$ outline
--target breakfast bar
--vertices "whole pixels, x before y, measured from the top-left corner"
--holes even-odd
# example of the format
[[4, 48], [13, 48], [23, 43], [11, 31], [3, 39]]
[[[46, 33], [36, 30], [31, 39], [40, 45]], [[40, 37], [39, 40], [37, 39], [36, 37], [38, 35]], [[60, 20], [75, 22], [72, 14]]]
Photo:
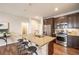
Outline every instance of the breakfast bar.
[[[41, 51], [41, 55], [42, 53], [44, 55], [45, 53], [45, 55], [50, 53], [48, 52], [49, 50], [49, 46], [50, 42], [54, 41], [55, 37], [47, 36], [41, 36], [29, 35], [24, 35], [23, 38], [25, 38], [25, 39], [30, 41], [38, 45], [38, 47]], [[53, 48], [53, 44], [51, 45], [52, 47]], [[53, 50], [54, 49], [52, 49], [52, 50]]]

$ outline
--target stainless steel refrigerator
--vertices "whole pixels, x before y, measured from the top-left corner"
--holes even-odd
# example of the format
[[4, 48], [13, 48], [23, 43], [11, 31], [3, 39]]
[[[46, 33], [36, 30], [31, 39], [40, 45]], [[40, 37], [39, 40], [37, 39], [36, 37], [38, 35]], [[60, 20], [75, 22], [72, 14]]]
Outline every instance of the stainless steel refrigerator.
[[50, 37], [51, 33], [51, 25], [44, 25], [43, 28], [43, 34], [45, 35], [49, 35]]

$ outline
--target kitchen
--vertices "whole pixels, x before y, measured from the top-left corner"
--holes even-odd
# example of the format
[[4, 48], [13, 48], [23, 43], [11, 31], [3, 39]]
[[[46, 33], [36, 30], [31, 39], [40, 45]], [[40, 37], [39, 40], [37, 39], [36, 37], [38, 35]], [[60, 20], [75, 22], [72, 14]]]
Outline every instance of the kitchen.
[[[53, 24], [54, 22], [54, 25], [51, 26], [51, 31], [53, 27], [53, 32], [51, 34], [52, 36], [56, 36], [56, 43], [68, 48], [74, 48], [79, 49], [79, 38], [78, 40], [79, 35], [78, 37], [79, 33], [78, 34], [79, 30], [78, 27], [79, 29], [79, 13], [77, 12], [73, 13], [72, 11], [70, 14], [68, 14], [61, 16], [57, 16], [54, 18], [49, 18], [44, 20], [45, 24], [44, 22], [44, 25], [51, 25], [51, 21], [52, 23]], [[49, 20], [50, 20], [50, 21], [49, 22]]]
[[[6, 31], [6, 36], [5, 34], [4, 38], [1, 38], [0, 43], [0, 54], [3, 55], [19, 55], [17, 54], [22, 55], [33, 55], [33, 53], [37, 55], [56, 55], [54, 54], [59, 55], [57, 54], [62, 55], [60, 54], [67, 55], [72, 55], [79, 54], [79, 32], [78, 34], [79, 28], [78, 30], [79, 26], [79, 8], [78, 6], [79, 4], [73, 3], [75, 4], [63, 4], [65, 3], [61, 4], [62, 3], [56, 4], [44, 4], [40, 3], [38, 4], [0, 4], [0, 23], [1, 21], [0, 29], [1, 29], [0, 32], [1, 32], [0, 35], [1, 37]], [[21, 48], [17, 48], [16, 44], [17, 45], [23, 47]], [[8, 26], [1, 27], [1, 26], [5, 24], [6, 23], [7, 23], [6, 25]], [[41, 10], [42, 8], [46, 8], [46, 10]], [[22, 44], [22, 46], [17, 44], [18, 43]], [[55, 6], [59, 6], [59, 8], [58, 8]], [[69, 9], [67, 11], [67, 8], [71, 8]], [[1, 40], [4, 39], [5, 41]], [[24, 49], [25, 50], [22, 50], [20, 49]], [[41, 14], [41, 16], [37, 16], [40, 15]], [[62, 7], [67, 7], [65, 8]], [[27, 16], [25, 16], [26, 14]], [[35, 14], [36, 16], [34, 16]], [[25, 8], [26, 7], [28, 8]], [[36, 10], [37, 9], [39, 10]], [[53, 10], [54, 9], [56, 10]], [[27, 14], [28, 12], [28, 15]], [[45, 17], [42, 17], [43, 16]], [[19, 51], [20, 50], [20, 53]]]

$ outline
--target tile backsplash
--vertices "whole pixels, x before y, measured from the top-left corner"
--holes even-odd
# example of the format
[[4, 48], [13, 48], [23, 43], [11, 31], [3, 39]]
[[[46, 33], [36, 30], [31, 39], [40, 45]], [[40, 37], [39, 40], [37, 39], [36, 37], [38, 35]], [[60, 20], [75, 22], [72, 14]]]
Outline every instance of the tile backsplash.
[[[79, 36], [79, 29], [66, 29], [67, 34], [70, 35], [75, 36]], [[62, 29], [55, 29], [55, 33], [60, 32], [61, 32]]]
[[70, 35], [79, 36], [79, 29], [67, 29], [68, 34]]

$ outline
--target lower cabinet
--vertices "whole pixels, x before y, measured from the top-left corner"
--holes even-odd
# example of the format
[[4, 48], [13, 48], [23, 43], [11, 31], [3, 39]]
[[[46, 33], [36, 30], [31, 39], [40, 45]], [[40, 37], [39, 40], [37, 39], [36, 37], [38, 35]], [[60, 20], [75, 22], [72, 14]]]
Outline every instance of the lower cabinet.
[[79, 49], [79, 36], [68, 36], [68, 40], [67, 41], [68, 47], [76, 48]]
[[49, 41], [48, 48], [48, 55], [53, 55], [54, 51], [54, 44], [55, 40], [54, 40], [50, 42]]

